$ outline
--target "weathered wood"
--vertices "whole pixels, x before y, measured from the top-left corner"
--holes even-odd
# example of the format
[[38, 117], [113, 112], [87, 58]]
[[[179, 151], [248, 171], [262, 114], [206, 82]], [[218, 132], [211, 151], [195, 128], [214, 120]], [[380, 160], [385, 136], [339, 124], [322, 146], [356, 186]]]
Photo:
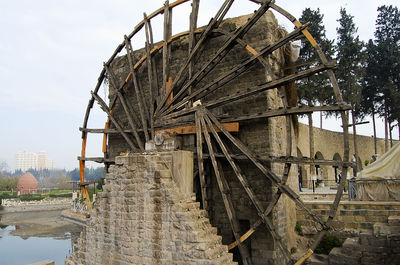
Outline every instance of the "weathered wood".
[[[120, 89], [116, 89], [116, 92], [119, 99], [123, 107], [123, 108], [128, 120], [128, 122], [132, 130], [140, 150], [143, 152], [144, 150], [144, 146], [140, 137], [136, 129], [136, 126], [132, 118], [132, 111], [131, 113], [132, 106], [127, 106], [130, 105], [129, 99], [127, 102], [125, 98]], [[115, 75], [111, 69], [105, 64], [104, 65], [104, 66], [107, 72], [110, 76], [110, 81], [115, 88], [118, 86], [117, 81]]]
[[202, 68], [181, 88], [175, 96], [173, 100], [163, 106], [160, 111], [162, 112], [169, 108], [170, 105], [186, 91], [188, 87], [194, 85], [195, 82], [199, 82], [221, 61], [236, 44], [235, 40], [242, 37], [258, 20], [269, 8], [270, 1], [266, 1], [254, 14], [247, 22], [236, 30], [232, 35], [213, 56], [212, 58], [208, 60]]
[[160, 110], [164, 105], [175, 87], [182, 77], [182, 76], [187, 70], [189, 64], [193, 58], [195, 54], [197, 54], [206, 38], [208, 37], [211, 32], [211, 31], [215, 26], [220, 16], [229, 3], [229, 2], [233, 2], [233, 0], [225, 0], [221, 7], [214, 18], [213, 18], [202, 33], [200, 37], [192, 51], [190, 55], [175, 77], [175, 78], [174, 82], [168, 92], [162, 97], [160, 102], [156, 109], [155, 113], [156, 117], [158, 115]]
[[[273, 236], [280, 244], [283, 249], [287, 249], [283, 245], [282, 239], [276, 232], [270, 223], [267, 219], [267, 215], [263, 215], [264, 209], [260, 202], [257, 198], [250, 185], [246, 178], [242, 174], [240, 168], [233, 160], [229, 152], [216, 131], [210, 119], [204, 114], [204, 118], [208, 125], [208, 128], [211, 128], [211, 132], [213, 133], [214, 137], [218, 143], [226, 158], [234, 171], [236, 176], [246, 192], [252, 202], [258, 213], [258, 214], [262, 219]], [[236, 240], [237, 244], [241, 243], [240, 242], [240, 236], [239, 240]], [[214, 156], [210, 154], [212, 158]], [[204, 125], [203, 128], [204, 131]]]
[[113, 163], [116, 161], [113, 159], [106, 159], [103, 157], [85, 157], [79, 156], [76, 158], [80, 161], [89, 161], [99, 163]]
[[[167, 129], [156, 130], [156, 134], [163, 133], [178, 134], [182, 135], [187, 134], [195, 134], [196, 132], [197, 127], [192, 125], [188, 126], [184, 126], [175, 128], [171, 128]], [[238, 132], [239, 130], [239, 123], [222, 123], [222, 125], [227, 131], [234, 132]], [[213, 128], [216, 129], [219, 131], [218, 128]], [[210, 128], [207, 129], [210, 131]]]
[[166, 90], [166, 86], [168, 79], [169, 66], [168, 59], [169, 61], [169, 56], [168, 51], [169, 53], [168, 45], [167, 41], [169, 36], [169, 24], [168, 26], [169, 20], [169, 4], [168, 0], [167, 0], [164, 5], [164, 17], [163, 38], [163, 43], [162, 64], [163, 71], [162, 80], [162, 85], [163, 83], [162, 90], [160, 94], [160, 95], [164, 95]]
[[224, 184], [222, 172], [216, 160], [211, 142], [210, 136], [203, 117], [202, 113], [200, 111], [200, 121], [202, 128], [203, 133], [207, 144], [211, 159], [214, 170], [215, 175], [224, 204], [227, 215], [230, 222], [231, 228], [237, 243], [238, 243], [239, 251], [242, 257], [243, 264], [251, 264], [251, 261], [248, 260], [249, 256], [246, 248], [241, 245], [240, 240], [240, 227], [237, 220], [235, 210], [233, 205], [230, 194], [230, 190]]
[[[203, 107], [212, 108], [218, 107], [222, 105], [226, 104], [248, 97], [265, 91], [271, 89], [281, 86], [312, 75], [317, 73], [322, 72], [329, 68], [333, 68], [337, 65], [333, 63], [326, 65], [322, 65], [309, 69], [293, 74], [283, 77], [279, 79], [264, 83], [254, 87], [248, 88], [242, 91], [238, 91], [236, 94], [223, 96], [217, 99], [211, 100], [202, 104]], [[195, 111], [200, 107], [191, 107], [193, 108], [186, 109], [169, 114], [161, 117], [163, 120], [181, 116], [186, 115]]]
[[146, 63], [147, 61], [147, 69], [149, 85], [149, 108], [150, 125], [151, 133], [151, 137], [153, 140], [154, 136], [154, 121], [153, 117], [154, 113], [154, 98], [153, 93], [154, 89], [153, 84], [153, 70], [151, 53], [150, 52], [151, 48], [149, 32], [150, 31], [149, 26], [149, 25], [146, 13], [144, 13], [145, 29], [146, 40], [145, 47], [147, 58]]
[[340, 111], [349, 109], [352, 106], [348, 105], [339, 105], [337, 106], [318, 106], [310, 107], [306, 106], [300, 107], [283, 108], [275, 110], [270, 110], [266, 112], [262, 113], [258, 113], [235, 116], [226, 115], [226, 118], [222, 118], [220, 122], [234, 122], [247, 120], [265, 118], [269, 118], [281, 116], [299, 115], [323, 111]]
[[130, 69], [130, 73], [132, 74], [132, 80], [134, 87], [135, 91], [141, 119], [144, 132], [146, 141], [149, 141], [148, 129], [147, 124], [144, 107], [143, 98], [140, 93], [140, 90], [135, 71], [133, 67], [134, 67], [133, 60], [133, 50], [130, 42], [126, 36], [125, 41], [126, 45], [125, 45], [127, 52], [127, 56]]
[[278, 177], [271, 171], [262, 165], [258, 159], [245, 145], [235, 138], [227, 131], [223, 128], [216, 118], [206, 108], [202, 109], [205, 111], [207, 115], [212, 121], [239, 150], [248, 157], [259, 170], [276, 186], [298, 205], [306, 211], [313, 219], [319, 223], [324, 227], [327, 227], [324, 221], [313, 213], [301, 200], [297, 194], [287, 186], [282, 184], [280, 178]]
[[209, 215], [209, 210], [207, 198], [207, 189], [204, 170], [203, 158], [202, 143], [203, 145], [202, 135], [202, 131], [201, 127], [200, 118], [198, 115], [198, 112], [196, 112], [195, 117], [196, 132], [197, 154], [198, 167], [199, 175], [201, 190], [203, 207]]
[[[100, 129], [84, 128], [80, 127], [79, 130], [83, 132], [93, 133], [110, 134], [115, 134], [119, 133], [119, 131], [115, 129], [106, 128], [102, 129]], [[126, 133], [132, 133], [134, 132], [130, 129], [124, 129], [123, 131]], [[143, 131], [143, 129], [138, 129], [137, 132]]]
[[110, 112], [110, 110], [104, 101], [96, 94], [95, 95], [92, 91], [92, 95], [100, 105], [105, 112], [106, 112], [108, 116], [111, 120], [117, 129], [127, 142], [131, 149], [138, 152], [140, 151], [134, 144], [129, 137], [123, 130], [122, 126], [119, 123]]
[[[284, 45], [288, 42], [294, 39], [300, 35], [302, 29], [307, 27], [310, 24], [306, 24], [301, 28], [293, 31], [276, 42], [274, 44], [265, 46], [260, 52], [256, 52], [253, 48], [246, 44], [245, 48], [248, 49], [253, 56], [252, 56], [242, 63], [236, 66], [229, 71], [210, 82], [201, 88], [197, 90], [185, 97], [172, 108], [165, 111], [165, 115], [185, 105], [188, 101], [200, 99], [205, 96], [219, 88], [228, 83], [241, 74], [246, 71], [253, 65], [259, 61], [265, 54], [269, 54], [278, 49]], [[177, 96], [176, 95], [174, 100], [175, 101]], [[235, 41], [239, 41], [236, 38]]]
[[[189, 57], [191, 53], [196, 42], [196, 37], [194, 33], [194, 31], [197, 27], [197, 22], [199, 6], [199, 0], [193, 0], [192, 3], [192, 10], [190, 16], [189, 32], [188, 51], [188, 55]], [[193, 66], [193, 61], [190, 61], [189, 65], [188, 66], [188, 78], [191, 79], [194, 65]], [[189, 108], [190, 107], [192, 106], [192, 102], [190, 100], [188, 104]], [[192, 91], [192, 87], [189, 87], [189, 95], [190, 95]]]

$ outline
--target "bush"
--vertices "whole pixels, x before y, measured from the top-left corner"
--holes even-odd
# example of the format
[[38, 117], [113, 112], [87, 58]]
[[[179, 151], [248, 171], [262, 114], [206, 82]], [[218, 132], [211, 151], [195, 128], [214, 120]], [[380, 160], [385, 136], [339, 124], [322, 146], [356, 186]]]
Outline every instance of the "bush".
[[59, 194], [50, 194], [49, 197], [54, 198], [68, 198], [72, 197], [72, 193], [61, 193]]
[[19, 197], [21, 201], [38, 201], [43, 199], [44, 197], [40, 194], [21, 194], [23, 195], [19, 195], [21, 196]]
[[337, 236], [325, 236], [322, 240], [317, 247], [314, 252], [318, 254], [324, 254], [328, 255], [331, 250], [336, 247], [341, 247], [342, 245]]
[[295, 231], [299, 234], [303, 233], [302, 232], [302, 227], [300, 223], [298, 222], [296, 222], [295, 229]]

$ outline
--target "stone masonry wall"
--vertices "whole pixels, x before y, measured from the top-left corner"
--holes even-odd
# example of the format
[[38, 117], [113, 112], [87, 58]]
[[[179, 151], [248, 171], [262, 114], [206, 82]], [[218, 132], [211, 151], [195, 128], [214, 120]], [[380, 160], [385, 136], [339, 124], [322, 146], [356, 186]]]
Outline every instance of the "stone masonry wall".
[[175, 151], [152, 154], [132, 154], [116, 158], [116, 164], [110, 167], [101, 193], [82, 233], [77, 245], [65, 264], [69, 265], [78, 264], [175, 264], [235, 264], [232, 260], [232, 254], [228, 253], [227, 246], [221, 244], [221, 237], [217, 235], [217, 230], [211, 226], [204, 210], [199, 209], [199, 203], [191, 199], [192, 195], [182, 191], [175, 181], [176, 177], [173, 173], [173, 168], [177, 168], [175, 159], [184, 156], [193, 159], [193, 153], [186, 151]]
[[[239, 132], [233, 135], [243, 142], [253, 153], [281, 156], [286, 154], [286, 139], [285, 118], [278, 117], [267, 120], [245, 121], [239, 123]], [[226, 95], [230, 95], [275, 78], [281, 76], [286, 64], [283, 49], [279, 49], [265, 58], [271, 68], [267, 70], [259, 62], [232, 82], [226, 84], [206, 97], [202, 99], [203, 103]], [[206, 160], [205, 166], [209, 205], [208, 211], [211, 224], [218, 229], [218, 234], [222, 236], [224, 245], [234, 241], [231, 227], [214, 174], [211, 162]], [[230, 166], [224, 159], [220, 159], [226, 179], [232, 192], [232, 199], [238, 219], [241, 225], [241, 234], [243, 234], [260, 218]], [[275, 109], [283, 106], [282, 101], [276, 89], [248, 98], [209, 110], [215, 114], [231, 114], [259, 112], [266, 112], [270, 109]], [[267, 230], [261, 227], [246, 243], [254, 265], [269, 264], [286, 264], [283, 255]], [[278, 24], [272, 12], [268, 11], [244, 36], [243, 40], [254, 48], [259, 49], [273, 43], [285, 34]], [[295, 245], [294, 238], [295, 211], [294, 204], [284, 195], [270, 216], [276, 230], [285, 240], [285, 245], [289, 249]], [[266, 209], [270, 201], [272, 194], [276, 192], [271, 183], [251, 162], [242, 161], [238, 163], [248, 180], [258, 199]], [[193, 91], [212, 81], [242, 62], [251, 55], [240, 45], [236, 45], [201, 82], [193, 87]], [[170, 70], [170, 76], [174, 78], [187, 57], [188, 40], [183, 38], [171, 43]], [[194, 65], [194, 74], [201, 68], [226, 40], [227, 36], [221, 36], [215, 35], [204, 43], [205, 47]], [[118, 134], [109, 135], [108, 154], [112, 158], [129, 149], [124, 139]], [[125, 55], [114, 61], [112, 66], [121, 83], [129, 73], [128, 61]], [[225, 20], [221, 25], [222, 29], [231, 33], [246, 22], [250, 15]], [[183, 135], [181, 149], [186, 150], [196, 151], [196, 141], [194, 135]], [[141, 88], [149, 87], [146, 65], [136, 71]], [[115, 113], [125, 128], [129, 127], [125, 113], [117, 101]], [[138, 111], [133, 86], [130, 82], [127, 89], [127, 96], [138, 114]], [[162, 73], [162, 54], [158, 53], [153, 56], [158, 73]], [[276, 163], [267, 166], [280, 177], [283, 171], [283, 165]], [[292, 167], [288, 182], [291, 187], [295, 187], [296, 168]], [[143, 49], [134, 52], [137, 60], [145, 53]], [[238, 149], [227, 142], [228, 149], [234, 152]], [[296, 155], [296, 141], [294, 136], [293, 143], [293, 155]], [[115, 96], [115, 89], [110, 86], [110, 97]], [[235, 260], [239, 260], [237, 249], [233, 249]], [[201, 201], [199, 196], [196, 201]], [[145, 91], [144, 97], [148, 96]], [[157, 94], [158, 90], [152, 93]], [[199, 194], [199, 190], [194, 191]]]

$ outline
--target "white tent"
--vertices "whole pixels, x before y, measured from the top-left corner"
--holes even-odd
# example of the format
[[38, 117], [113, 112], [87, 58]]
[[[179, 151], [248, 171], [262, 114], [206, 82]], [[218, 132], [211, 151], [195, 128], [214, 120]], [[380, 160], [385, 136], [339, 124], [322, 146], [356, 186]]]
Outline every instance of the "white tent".
[[400, 200], [400, 143], [397, 144], [371, 164], [359, 173], [356, 180], [356, 186], [357, 198], [361, 200], [386, 201]]

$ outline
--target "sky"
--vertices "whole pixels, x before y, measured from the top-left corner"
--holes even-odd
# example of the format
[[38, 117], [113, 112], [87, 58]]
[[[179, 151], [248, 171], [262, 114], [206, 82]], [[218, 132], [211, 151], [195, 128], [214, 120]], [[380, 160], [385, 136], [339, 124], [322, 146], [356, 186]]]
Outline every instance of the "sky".
[[[0, 161], [6, 161], [10, 170], [14, 170], [14, 154], [19, 151], [37, 152], [45, 150], [54, 163], [56, 168], [72, 169], [78, 166], [77, 157], [80, 153], [81, 141], [79, 129], [82, 125], [91, 90], [95, 87], [103, 62], [108, 60], [118, 44], [122, 42], [124, 34], [129, 34], [143, 18], [143, 12], [149, 14], [163, 5], [164, 1], [156, 0], [148, 0], [144, 2], [121, 0], [108, 1], [104, 0], [56, 0], [20, 0], [10, 1], [0, 0], [0, 134]], [[331, 1], [327, 0], [276, 0], [276, 3], [298, 18], [305, 7], [319, 8], [323, 15], [328, 38], [335, 39], [340, 7], [345, 7], [354, 18], [360, 38], [365, 41], [373, 37], [377, 6], [385, 4], [398, 5], [398, 0]], [[187, 30], [190, 4], [187, 3], [173, 10], [173, 34]], [[199, 25], [205, 25], [216, 12], [223, 1], [200, 0]], [[226, 17], [233, 17], [249, 13], [257, 9], [257, 5], [246, 0], [236, 0]], [[90, 135], [88, 142], [87, 156], [101, 156], [101, 138]], [[94, 109], [88, 128], [102, 128], [106, 119], [104, 112]], [[152, 23], [156, 42], [162, 38], [162, 17], [158, 16]], [[358, 127], [358, 134], [372, 135], [372, 125], [363, 125]], [[322, 125], [329, 130], [339, 129], [337, 124], [325, 120]], [[143, 47], [143, 37], [139, 35], [133, 42], [134, 49]], [[290, 31], [293, 27], [278, 14], [278, 21]], [[384, 137], [383, 124], [379, 123], [378, 136]], [[315, 125], [319, 126], [319, 114], [315, 113]], [[105, 86], [100, 89], [100, 95], [106, 95]], [[398, 130], [394, 129], [394, 139], [398, 138]]]

